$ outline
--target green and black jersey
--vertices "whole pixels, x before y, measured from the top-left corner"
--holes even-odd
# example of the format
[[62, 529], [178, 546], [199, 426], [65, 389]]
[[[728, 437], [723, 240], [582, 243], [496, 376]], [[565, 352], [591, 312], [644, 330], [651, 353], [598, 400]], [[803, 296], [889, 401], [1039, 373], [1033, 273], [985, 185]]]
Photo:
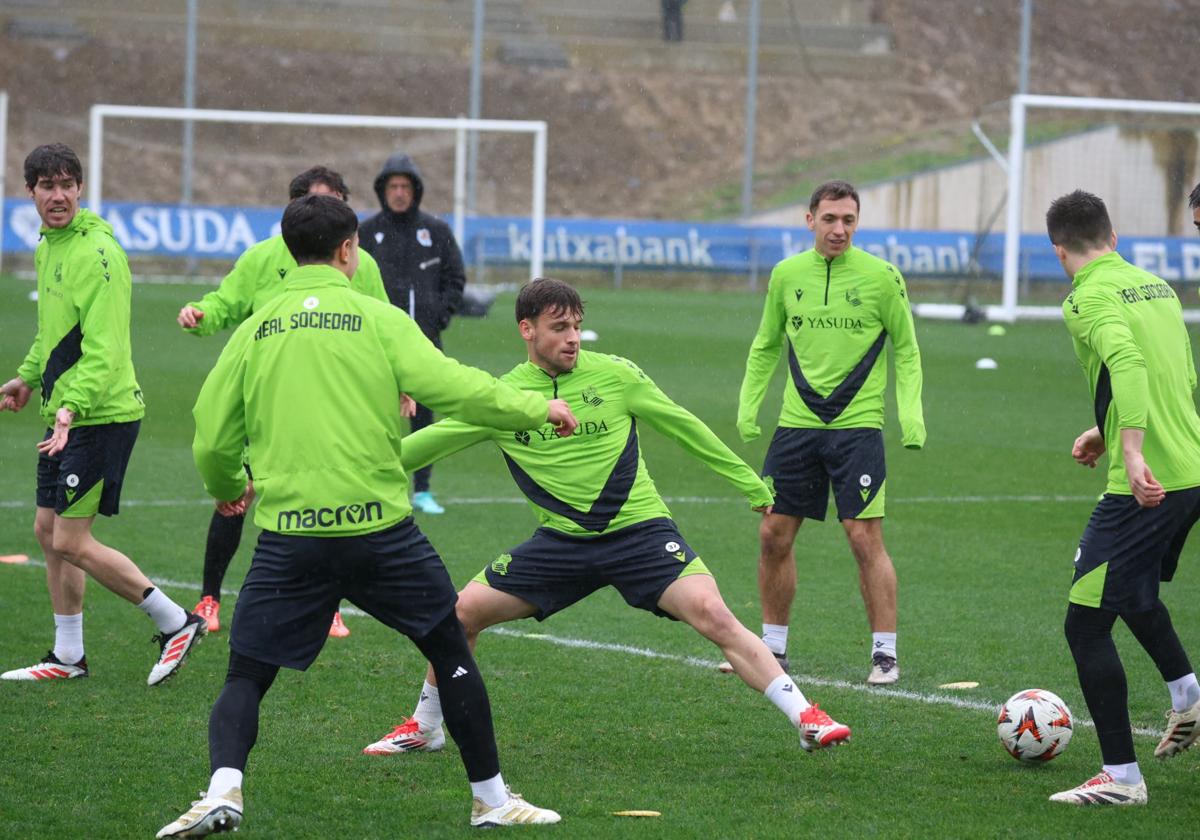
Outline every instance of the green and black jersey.
[[887, 340], [895, 352], [897, 400], [904, 447], [922, 448], [926, 437], [921, 400], [922, 380], [920, 356], [904, 279], [893, 265], [855, 247], [829, 261], [813, 248], [779, 262], [772, 273], [760, 325], [751, 347], [739, 397], [738, 430], [744, 441], [758, 437], [757, 413], [781, 354], [787, 357], [790, 376], [778, 425], [785, 427], [827, 429], [882, 428], [884, 423], [884, 392], [887, 380]]
[[773, 503], [771, 492], [750, 467], [735, 455], [702, 421], [670, 399], [631, 361], [615, 356], [581, 350], [575, 370], [553, 377], [531, 362], [522, 363], [501, 378], [510, 385], [551, 398], [566, 399], [580, 424], [572, 436], [561, 439], [551, 425], [515, 432], [445, 420], [417, 432], [404, 440], [403, 461], [406, 471], [412, 471], [487, 439], [498, 445], [512, 475], [543, 526], [574, 536], [593, 536], [652, 519], [671, 516], [643, 462], [638, 434], [639, 420], [665, 435], [726, 479], [756, 507]]
[[547, 401], [538, 395], [523, 392], [443, 355], [402, 310], [353, 291], [345, 275], [329, 265], [308, 265], [288, 271], [282, 291], [236, 329], [202, 387], [193, 411], [196, 427], [193, 454], [210, 496], [226, 501], [241, 497], [247, 482], [241, 455], [247, 439], [257, 498], [254, 523], [269, 531], [308, 536], [342, 536], [381, 531], [411, 514], [407, 476], [402, 463], [401, 392], [434, 410], [475, 423], [485, 422], [512, 431], [538, 429], [547, 421]]
[[1165, 491], [1200, 486], [1200, 423], [1192, 397], [1197, 381], [1189, 338], [1183, 321], [1180, 302], [1171, 287], [1159, 278], [1128, 263], [1114, 251], [1087, 263], [1073, 278], [1074, 289], [1062, 306], [1076, 354], [1088, 379], [1094, 402], [1096, 424], [1103, 434], [1109, 457], [1107, 493], [1131, 495], [1120, 437], [1120, 429], [1144, 429], [1143, 457]]
[[[236, 326], [263, 307], [268, 301], [283, 291], [285, 275], [298, 266], [280, 234], [251, 246], [243, 253], [217, 289], [187, 304], [205, 313], [197, 326], [185, 331], [200, 336], [208, 336], [227, 328]], [[351, 280], [351, 289], [384, 302], [388, 301], [378, 266], [371, 255], [361, 248], [358, 252], [360, 260], [358, 269]]]
[[57, 229], [43, 226], [34, 259], [37, 275], [38, 306], [37, 310], [38, 328], [32, 347], [16, 373], [30, 387], [40, 387], [42, 395], [41, 416], [52, 427], [57, 410], [63, 406], [75, 412], [74, 426], [89, 426], [133, 421], [144, 417], [144, 405], [133, 367], [130, 334], [131, 302], [131, 276], [125, 252], [113, 237], [111, 225], [91, 211], [81, 208], [67, 226]]

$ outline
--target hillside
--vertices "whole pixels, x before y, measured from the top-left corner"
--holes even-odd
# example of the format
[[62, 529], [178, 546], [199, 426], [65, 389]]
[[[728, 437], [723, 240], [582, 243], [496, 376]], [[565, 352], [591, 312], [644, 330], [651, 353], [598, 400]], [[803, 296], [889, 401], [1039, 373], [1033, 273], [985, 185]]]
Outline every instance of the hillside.
[[[744, 81], [728, 75], [629, 70], [622, 66], [536, 69], [491, 62], [485, 65], [484, 117], [546, 119], [550, 125], [549, 211], [553, 214], [676, 218], [734, 213], [741, 177]], [[804, 177], [835, 176], [843, 161], [906, 144], [925, 149], [962, 134], [979, 110], [1005, 99], [1015, 88], [1020, 3], [947, 0], [890, 0], [875, 4], [874, 19], [893, 29], [893, 70], [863, 79], [851, 69], [861, 58], [847, 50], [844, 73], [826, 58], [798, 76], [761, 78], [759, 90], [756, 207], [765, 207], [796, 183], [796, 161], [824, 160]], [[449, 116], [467, 112], [468, 62], [458, 56], [370, 54], [348, 43], [344, 53], [222, 44], [201, 33], [197, 100], [200, 107]], [[1181, 100], [1200, 100], [1200, 78], [1190, 71], [1194, 44], [1200, 41], [1200, 18], [1180, 0], [1048, 0], [1036, 4], [1031, 92]], [[20, 193], [19, 161], [28, 147], [56, 138], [85, 149], [87, 108], [94, 102], [176, 105], [182, 100], [182, 33], [174, 37], [61, 40], [0, 35], [0, 86], [11, 93], [7, 194]], [[453, 153], [449, 138], [425, 136], [396, 139], [360, 132], [325, 133], [204, 126], [198, 128], [196, 202], [276, 204], [290, 175], [314, 161], [328, 161], [344, 171], [363, 210], [373, 205], [368, 185], [380, 161], [397, 144], [413, 150], [432, 185], [427, 203], [433, 210], [448, 211]], [[132, 122], [109, 129], [114, 144], [105, 173], [107, 196], [171, 201], [178, 199], [179, 128]], [[478, 208], [485, 213], [521, 212], [528, 204], [529, 140], [484, 140]]]

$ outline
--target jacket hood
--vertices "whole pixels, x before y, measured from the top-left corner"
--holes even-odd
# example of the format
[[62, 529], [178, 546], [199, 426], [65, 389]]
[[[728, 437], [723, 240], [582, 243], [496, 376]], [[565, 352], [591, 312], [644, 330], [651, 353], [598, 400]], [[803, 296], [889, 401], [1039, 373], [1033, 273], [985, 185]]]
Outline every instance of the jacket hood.
[[99, 231], [113, 236], [113, 227], [101, 217], [88, 209], [81, 207], [65, 228], [52, 228], [42, 225], [40, 232], [43, 236], [66, 236], [78, 234], [85, 235], [94, 231]]
[[385, 198], [385, 186], [389, 178], [394, 175], [406, 175], [413, 181], [414, 193], [413, 203], [407, 213], [414, 213], [419, 211], [423, 195], [423, 181], [417, 166], [407, 154], [398, 152], [390, 156], [386, 161], [374, 181], [374, 189], [383, 210], [390, 212]]

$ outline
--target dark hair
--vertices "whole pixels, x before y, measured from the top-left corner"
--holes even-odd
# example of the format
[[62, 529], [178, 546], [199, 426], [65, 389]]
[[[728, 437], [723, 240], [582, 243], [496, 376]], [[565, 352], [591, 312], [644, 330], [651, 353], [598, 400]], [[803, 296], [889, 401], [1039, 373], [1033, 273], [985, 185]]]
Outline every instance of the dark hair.
[[1200, 208], [1200, 183], [1198, 183], [1191, 192], [1189, 196], [1189, 208], [1195, 210]]
[[1097, 196], [1082, 190], [1078, 190], [1053, 200], [1046, 214], [1047, 233], [1052, 243], [1074, 253], [1083, 253], [1092, 249], [1106, 247], [1110, 244], [1113, 229], [1104, 201]]
[[349, 199], [350, 192], [341, 175], [335, 171], [324, 166], [314, 166], [293, 178], [289, 186], [289, 200], [293, 200], [308, 194], [314, 184], [321, 183], [340, 195], [345, 200]]
[[541, 313], [559, 310], [582, 317], [584, 313], [584, 303], [576, 290], [565, 282], [550, 278], [535, 278], [519, 290], [515, 310], [517, 323], [523, 320], [535, 320]]
[[27, 188], [32, 189], [42, 177], [53, 178], [60, 175], [67, 175], [74, 178], [77, 184], [83, 184], [83, 171], [79, 158], [71, 148], [62, 143], [53, 143], [36, 147], [24, 160], [24, 177]]
[[849, 197], [854, 199], [856, 207], [860, 209], [860, 199], [855, 187], [846, 181], [836, 180], [822, 184], [815, 189], [810, 198], [809, 211], [815, 214], [820, 202], [825, 199], [837, 200]]
[[286, 246], [299, 265], [327, 262], [331, 261], [341, 244], [355, 235], [358, 227], [358, 217], [347, 203], [331, 195], [305, 195], [290, 202], [284, 212], [281, 223], [281, 233]]

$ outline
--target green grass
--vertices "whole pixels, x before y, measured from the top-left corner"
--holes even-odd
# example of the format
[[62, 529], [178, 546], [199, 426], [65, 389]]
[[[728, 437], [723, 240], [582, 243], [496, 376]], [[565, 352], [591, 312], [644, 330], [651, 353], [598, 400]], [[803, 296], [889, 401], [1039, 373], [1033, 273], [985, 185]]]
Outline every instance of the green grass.
[[[712, 668], [602, 648], [572, 648], [522, 635], [485, 635], [479, 656], [491, 693], [505, 777], [533, 801], [562, 811], [563, 825], [533, 834], [591, 838], [920, 837], [1188, 836], [1194, 821], [1200, 750], [1163, 765], [1152, 761], [1152, 738], [1136, 739], [1152, 798], [1144, 809], [1082, 813], [1046, 802], [1047, 794], [1083, 781], [1100, 763], [1094, 730], [1081, 727], [1065, 756], [1042, 768], [1021, 767], [1000, 750], [991, 712], [928, 701], [925, 695], [952, 694], [979, 704], [996, 704], [1018, 689], [1039, 686], [1061, 694], [1079, 717], [1086, 716], [1061, 628], [1075, 545], [1103, 478], [1070, 462], [1069, 443], [1092, 421], [1085, 385], [1059, 324], [1021, 324], [994, 339], [981, 326], [920, 322], [929, 444], [920, 454], [901, 450], [893, 411], [887, 434], [890, 458], [888, 541], [900, 578], [902, 688], [923, 697], [863, 690], [869, 640], [851, 558], [836, 522], [805, 524], [797, 548], [801, 585], [793, 615], [790, 653], [805, 692], [855, 729], [850, 747], [808, 756], [770, 703]], [[156, 652], [150, 623], [133, 607], [89, 583], [85, 629], [93, 678], [62, 684], [0, 684], [0, 835], [15, 837], [148, 837], [183, 810], [208, 781], [206, 719], [225, 675], [227, 631], [206, 639], [178, 678], [153, 690], [144, 681]], [[380, 760], [358, 752], [412, 709], [424, 666], [410, 644], [367, 618], [350, 616], [351, 638], [332, 641], [307, 675], [283, 672], [264, 704], [259, 742], [248, 767], [246, 835], [252, 837], [466, 836], [469, 798], [455, 751]], [[130, 554], [152, 578], [198, 582], [209, 508], [190, 459], [191, 402], [223, 341], [183, 336], [172, 320], [180, 304], [201, 291], [188, 286], [137, 286], [134, 312], [136, 365], [149, 405], [118, 518], [97, 522], [97, 536]], [[635, 358], [669, 393], [733, 442], [736, 390], [761, 301], [751, 294], [588, 290], [588, 326], [601, 334], [598, 348]], [[663, 438], [645, 430], [643, 454], [664, 496], [720, 499], [671, 504], [683, 532], [714, 571], [730, 605], [747, 625], [757, 630], [756, 520], [730, 488]], [[448, 514], [419, 520], [459, 583], [529, 534], [534, 520], [520, 503], [460, 501], [517, 497], [497, 454], [478, 448], [449, 459], [433, 475]], [[515, 623], [514, 630], [717, 661], [718, 653], [689, 629], [631, 609], [606, 590], [544, 624]], [[37, 417], [29, 410], [0, 418], [0, 553], [39, 554], [31, 529]], [[0, 566], [0, 668], [26, 665], [47, 650], [54, 632], [41, 568]], [[445, 338], [450, 352], [499, 374], [522, 358], [505, 295], [489, 320], [458, 320]], [[7, 278], [0, 282], [0, 362], [13, 370], [35, 331], [29, 283]], [[1134, 725], [1159, 727], [1168, 698], [1156, 671], [1122, 628]], [[1192, 549], [1165, 595], [1185, 644], [1200, 651], [1200, 582]], [[249, 564], [250, 529], [226, 582], [235, 589]], [[660, 810], [658, 820], [622, 820], [609, 812], [634, 807]], [[733, 448], [758, 467], [767, 441]], [[189, 608], [199, 595], [195, 586], [164, 587]], [[761, 418], [770, 427], [783, 385], [777, 380]], [[939, 692], [939, 684], [976, 679], [974, 691]], [[999, 370], [979, 373], [972, 363], [985, 354], [999, 360]]]

